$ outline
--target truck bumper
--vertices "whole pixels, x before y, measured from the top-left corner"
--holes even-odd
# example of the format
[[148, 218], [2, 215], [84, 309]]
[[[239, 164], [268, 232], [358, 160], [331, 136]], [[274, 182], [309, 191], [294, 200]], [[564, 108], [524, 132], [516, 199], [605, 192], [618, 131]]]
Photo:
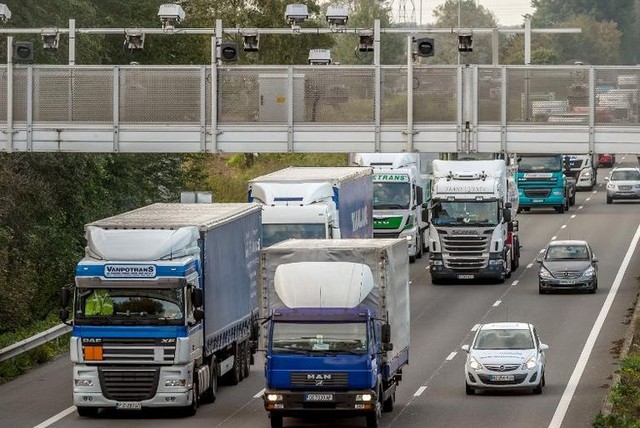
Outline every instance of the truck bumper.
[[504, 268], [502, 264], [491, 265], [486, 268], [481, 270], [468, 271], [462, 272], [444, 267], [446, 266], [434, 264], [432, 259], [429, 269], [432, 279], [437, 281], [470, 280], [503, 280]]
[[553, 196], [555, 197], [539, 198], [519, 198], [519, 210], [520, 208], [553, 207], [560, 206], [564, 205], [564, 197]]
[[[109, 398], [109, 386], [100, 382], [106, 382], [104, 372], [110, 369], [118, 371], [119, 367], [100, 368], [103, 372], [102, 377], [97, 366], [76, 365], [73, 370], [74, 385], [73, 390], [73, 399], [74, 405], [82, 407], [111, 408], [119, 408], [127, 410], [137, 410], [143, 408], [174, 407], [184, 407], [190, 405], [193, 399], [192, 365], [164, 367], [146, 367], [151, 370], [157, 371], [155, 384], [146, 390], [147, 394], [145, 399], [134, 400], [128, 399]], [[139, 396], [145, 394], [138, 389], [141, 382], [136, 381], [137, 375], [130, 371], [129, 384], [135, 394]], [[168, 381], [175, 382], [176, 379], [185, 379], [185, 386], [167, 386]]]
[[[378, 398], [376, 393], [372, 390], [364, 390], [344, 392], [318, 391], [297, 391], [265, 390], [263, 399], [266, 410], [284, 416], [306, 417], [315, 414], [324, 414], [341, 417], [361, 416], [374, 411]], [[363, 398], [369, 398], [366, 402]]]

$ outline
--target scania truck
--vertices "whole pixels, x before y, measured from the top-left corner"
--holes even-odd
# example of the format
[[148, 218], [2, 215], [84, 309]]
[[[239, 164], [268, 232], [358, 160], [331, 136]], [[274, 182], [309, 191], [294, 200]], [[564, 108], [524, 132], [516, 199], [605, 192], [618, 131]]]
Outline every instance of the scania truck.
[[373, 238], [372, 201], [372, 169], [367, 167], [289, 167], [251, 180], [248, 184], [248, 201], [263, 204], [263, 246], [269, 246], [283, 240], [293, 238], [314, 239], [369, 238]]
[[485, 279], [503, 281], [519, 266], [520, 244], [518, 233], [518, 223], [515, 218], [518, 207], [518, 192], [515, 181], [515, 166], [507, 166], [504, 160], [433, 160], [433, 180], [429, 230], [430, 262], [429, 269], [433, 284], [439, 284], [448, 281]]
[[[597, 183], [597, 165], [592, 154], [570, 154], [568, 155], [563, 155], [563, 165], [565, 168], [565, 174], [568, 178], [572, 178], [575, 183], [576, 190], [593, 190]], [[572, 196], [574, 201], [571, 205], [575, 205], [575, 192]]]
[[[85, 226], [87, 242], [86, 256], [77, 264], [74, 289], [63, 288], [62, 302], [65, 309], [73, 298], [73, 313], [70, 355], [73, 366], [73, 401], [80, 416], [95, 416], [100, 408], [134, 410], [149, 408], [178, 408], [193, 416], [200, 403], [213, 402], [218, 394], [218, 383], [236, 384], [250, 373], [250, 365], [257, 348], [258, 316], [257, 284], [261, 229], [261, 207], [257, 204], [172, 204], [158, 203], [93, 222]], [[62, 320], [69, 318], [68, 310], [61, 309]]]
[[428, 225], [426, 215], [427, 207], [424, 196], [429, 188], [428, 176], [421, 172], [420, 153], [356, 153], [351, 156], [351, 164], [374, 167], [373, 184], [373, 225], [375, 238], [405, 238], [408, 244], [408, 251], [411, 263], [422, 256], [425, 245], [424, 236]]
[[408, 257], [404, 239], [344, 239], [340, 240], [288, 240], [261, 250], [261, 315], [266, 318], [264, 339], [266, 351], [264, 405], [269, 413], [271, 428], [282, 428], [284, 417], [312, 418], [321, 415], [332, 417], [365, 417], [367, 428], [377, 428], [381, 412], [393, 411], [396, 389], [402, 378], [402, 370], [409, 360], [410, 332]]
[[523, 154], [518, 156], [517, 184], [519, 193], [519, 206], [520, 210], [528, 211], [532, 208], [554, 208], [559, 214], [568, 211], [571, 204], [572, 193], [575, 189], [564, 174], [563, 156], [559, 154]]

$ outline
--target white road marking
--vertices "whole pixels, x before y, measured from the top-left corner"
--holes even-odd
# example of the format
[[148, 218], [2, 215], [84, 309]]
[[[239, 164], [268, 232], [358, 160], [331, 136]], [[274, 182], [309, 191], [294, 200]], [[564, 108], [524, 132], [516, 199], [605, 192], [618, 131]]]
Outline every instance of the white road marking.
[[563, 225], [562, 224], [561, 229], [565, 229], [567, 227], [566, 223], [565, 225]]
[[512, 282], [513, 287], [514, 286], [518, 284], [519, 280], [516, 280]]
[[544, 248], [540, 250], [539, 253], [542, 253], [546, 250]]
[[261, 390], [252, 397], [254, 398], [259, 398], [264, 394], [265, 390], [265, 388], [264, 388]]
[[532, 267], [533, 265], [533, 263], [529, 263], [531, 264], [528, 264], [526, 268], [528, 269]]
[[413, 284], [412, 283], [412, 281], [409, 281], [409, 285]]
[[45, 428], [50, 426], [74, 412], [76, 411], [76, 406], [72, 406], [62, 411], [56, 415], [50, 418], [36, 426], [33, 428]]
[[417, 397], [421, 395], [427, 388], [426, 386], [422, 386], [418, 388], [418, 389], [414, 394], [415, 397]]
[[569, 217], [572, 219], [574, 219], [576, 216], [576, 214], [574, 214]]
[[491, 306], [495, 307], [499, 306], [501, 304], [501, 300], [498, 300]]
[[592, 198], [588, 197], [584, 200], [587, 201], [588, 201]]
[[446, 359], [447, 361], [451, 361], [457, 354], [457, 352], [451, 352], [447, 358]]
[[578, 209], [578, 210], [583, 209], [583, 206], [579, 206]]
[[557, 236], [553, 236], [551, 239], [551, 241], [553, 241], [557, 239]]
[[591, 193], [596, 194], [597, 192], [597, 190], [595, 190]]
[[475, 331], [479, 329], [481, 325], [480, 324], [476, 324], [472, 327], [471, 331]]
[[640, 238], [640, 225], [639, 225], [623, 260], [609, 292], [587, 339], [575, 368], [570, 378], [550, 423], [548, 428], [557, 428], [561, 427], [562, 423], [579, 382], [595, 344], [597, 338], [618, 291], [620, 285], [634, 252]]

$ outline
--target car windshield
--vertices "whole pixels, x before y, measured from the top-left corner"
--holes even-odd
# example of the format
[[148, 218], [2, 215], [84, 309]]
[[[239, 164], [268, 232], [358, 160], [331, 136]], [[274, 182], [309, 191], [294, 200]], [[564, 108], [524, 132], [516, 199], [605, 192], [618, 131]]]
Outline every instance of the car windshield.
[[533, 339], [530, 331], [525, 329], [489, 329], [487, 330], [480, 330], [475, 340], [474, 349], [483, 350], [512, 349], [534, 349], [534, 344]]
[[611, 181], [640, 181], [640, 171], [632, 170], [623, 170], [617, 171], [612, 172], [611, 177]]
[[549, 247], [546, 253], [545, 260], [589, 260], [589, 253], [588, 248], [584, 245], [554, 245]]

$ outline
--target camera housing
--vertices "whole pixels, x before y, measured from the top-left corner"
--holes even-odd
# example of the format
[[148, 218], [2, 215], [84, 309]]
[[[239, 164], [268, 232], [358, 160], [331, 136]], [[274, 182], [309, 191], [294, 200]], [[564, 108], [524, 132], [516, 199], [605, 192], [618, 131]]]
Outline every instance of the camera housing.
[[308, 61], [310, 65], [328, 65], [332, 63], [331, 55], [331, 51], [328, 49], [311, 49], [309, 52]]
[[331, 26], [335, 26], [342, 27], [346, 26], [349, 18], [348, 9], [347, 5], [329, 5], [327, 9], [326, 16], [326, 20]]
[[177, 4], [163, 4], [159, 6], [158, 15], [162, 24], [163, 28], [171, 29], [177, 24], [184, 20], [185, 16], [185, 12], [181, 6]]
[[4, 23], [8, 21], [11, 17], [11, 12], [10, 10], [6, 4], [0, 3], [0, 21]]
[[294, 25], [298, 24], [305, 21], [309, 16], [307, 5], [303, 4], [290, 4], [286, 6], [285, 15], [285, 19], [289, 24]]

